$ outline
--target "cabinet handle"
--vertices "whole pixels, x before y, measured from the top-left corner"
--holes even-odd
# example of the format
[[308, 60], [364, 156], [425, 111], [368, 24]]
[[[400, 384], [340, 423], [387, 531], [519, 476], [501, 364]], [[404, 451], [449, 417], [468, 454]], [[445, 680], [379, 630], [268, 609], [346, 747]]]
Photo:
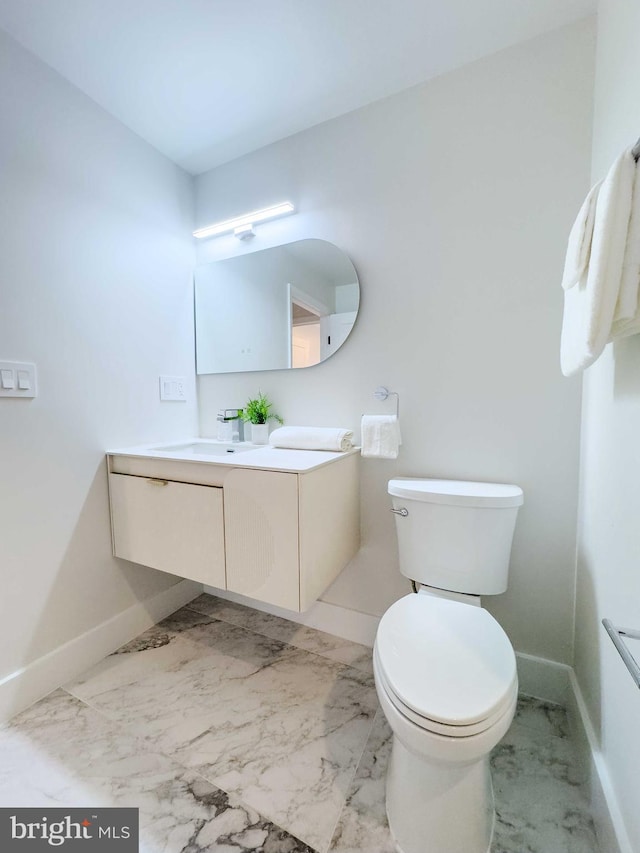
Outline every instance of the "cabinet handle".
[[147, 478], [147, 482], [154, 485], [159, 486], [167, 486], [169, 481], [167, 480], [160, 479], [154, 478]]

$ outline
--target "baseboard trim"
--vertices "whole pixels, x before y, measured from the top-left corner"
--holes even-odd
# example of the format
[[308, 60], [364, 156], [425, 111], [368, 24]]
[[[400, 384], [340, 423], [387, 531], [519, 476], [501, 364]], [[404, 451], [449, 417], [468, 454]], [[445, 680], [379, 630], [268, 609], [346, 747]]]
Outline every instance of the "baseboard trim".
[[516, 651], [517, 666], [520, 692], [527, 695], [546, 701], [566, 706], [570, 689], [570, 679], [571, 667], [565, 664]]
[[599, 748], [598, 741], [575, 672], [571, 670], [567, 709], [571, 729], [583, 764], [590, 796], [592, 812], [601, 849], [610, 853], [634, 853], [623, 819], [604, 758]]
[[180, 607], [189, 602], [201, 592], [201, 585], [187, 580], [183, 580], [160, 593], [144, 601], [138, 602], [117, 615], [12, 673], [0, 680], [0, 723], [4, 722], [73, 678]]
[[333, 634], [348, 640], [372, 647], [374, 642], [379, 619], [378, 617], [322, 601], [317, 601], [306, 611], [301, 613], [292, 611], [252, 599], [242, 595], [208, 586], [204, 586], [204, 592], [228, 600], [263, 611], [318, 630]]

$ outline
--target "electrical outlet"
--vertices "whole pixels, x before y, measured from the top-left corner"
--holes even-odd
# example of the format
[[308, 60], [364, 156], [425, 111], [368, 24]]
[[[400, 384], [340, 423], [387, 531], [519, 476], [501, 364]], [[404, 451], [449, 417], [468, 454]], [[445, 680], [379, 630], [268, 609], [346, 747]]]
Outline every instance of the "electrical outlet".
[[160, 395], [160, 399], [164, 401], [173, 401], [186, 402], [187, 398], [186, 385], [186, 377], [176, 376], [161, 376], [159, 377]]

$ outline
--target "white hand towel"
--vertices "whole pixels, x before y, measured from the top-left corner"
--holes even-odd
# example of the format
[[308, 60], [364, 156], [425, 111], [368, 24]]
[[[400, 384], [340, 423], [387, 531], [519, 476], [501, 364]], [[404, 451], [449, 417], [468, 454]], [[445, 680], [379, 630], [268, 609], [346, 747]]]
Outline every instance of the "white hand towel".
[[361, 422], [361, 440], [362, 446], [361, 453], [363, 457], [394, 459], [398, 458], [399, 447], [402, 443], [398, 418], [394, 415], [363, 415]]
[[602, 182], [598, 182], [589, 192], [581, 208], [570, 232], [566, 254], [564, 271], [562, 281], [562, 288], [565, 290], [569, 289], [579, 282], [587, 269], [590, 258], [597, 200]]
[[587, 367], [597, 359], [609, 339], [620, 288], [632, 203], [632, 194], [636, 163], [630, 149], [619, 156], [612, 166], [599, 191], [596, 207], [591, 252], [587, 269], [578, 284], [564, 291], [564, 311], [561, 342], [561, 368], [564, 375], [569, 376]]
[[352, 449], [353, 432], [349, 430], [340, 428], [300, 427], [295, 426], [289, 426], [276, 429], [269, 435], [269, 442], [271, 446], [279, 448], [314, 450], [336, 451], [345, 452]]

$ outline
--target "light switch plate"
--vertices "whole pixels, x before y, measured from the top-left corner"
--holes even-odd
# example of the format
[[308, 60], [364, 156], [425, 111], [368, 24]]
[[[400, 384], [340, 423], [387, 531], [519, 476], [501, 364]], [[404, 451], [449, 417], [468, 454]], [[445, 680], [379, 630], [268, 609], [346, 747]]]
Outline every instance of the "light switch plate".
[[36, 366], [32, 363], [28, 363], [4, 361], [0, 361], [0, 397], [27, 398], [33, 398], [37, 396], [37, 387]]
[[159, 379], [160, 395], [160, 399], [164, 401], [173, 401], [186, 402], [187, 398], [186, 389], [186, 377], [178, 376], [165, 376], [161, 375]]

